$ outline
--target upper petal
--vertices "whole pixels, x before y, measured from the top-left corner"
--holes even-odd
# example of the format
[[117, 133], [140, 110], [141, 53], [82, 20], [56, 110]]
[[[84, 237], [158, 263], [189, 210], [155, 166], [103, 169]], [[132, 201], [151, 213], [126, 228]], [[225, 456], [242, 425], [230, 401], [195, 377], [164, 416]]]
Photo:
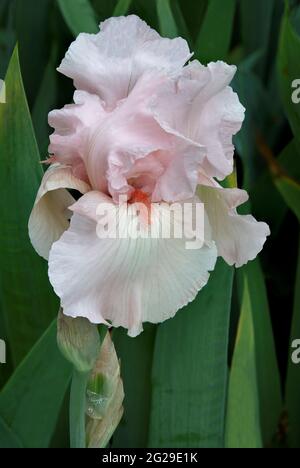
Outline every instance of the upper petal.
[[132, 92], [126, 100], [122, 101], [114, 111], [110, 113], [101, 126], [95, 131], [90, 140], [89, 152], [86, 158], [87, 173], [94, 189], [109, 192], [116, 201], [120, 194], [130, 194], [134, 187], [141, 189], [151, 196], [154, 201], [166, 201], [170, 202], [189, 198], [194, 195], [197, 183], [197, 175], [204, 157], [203, 147], [192, 141], [188, 141], [166, 132], [158, 123], [153, 116], [150, 102], [157, 91], [167, 78], [148, 73], [143, 75]]
[[111, 18], [100, 24], [101, 31], [97, 34], [80, 34], [70, 47], [58, 70], [74, 80], [76, 88], [97, 94], [104, 100], [109, 107], [114, 107], [117, 102], [127, 96], [141, 75], [147, 70], [158, 70], [172, 73], [180, 69], [189, 59], [191, 55], [186, 41], [180, 38], [172, 39], [162, 38], [143, 21], [135, 15], [124, 17]]
[[194, 142], [180, 138], [165, 131], [152, 115], [151, 102], [157, 91], [168, 78], [150, 72], [144, 74], [128, 97], [119, 103], [113, 111], [106, 112], [99, 97], [82, 91], [75, 91], [74, 104], [66, 106], [62, 109], [51, 112], [49, 116], [49, 124], [55, 128], [55, 132], [50, 136], [51, 144], [48, 150], [54, 155], [52, 159], [72, 166], [74, 175], [88, 182], [96, 190], [109, 193], [117, 200], [120, 194], [130, 195], [134, 188], [142, 189], [156, 201], [164, 200], [169, 201], [182, 200], [193, 196], [197, 185], [197, 174], [205, 155], [202, 146]]
[[232, 141], [233, 136], [240, 130], [244, 117], [245, 110], [239, 101], [238, 97], [228, 85], [235, 74], [236, 67], [228, 65], [222, 62], [210, 63], [206, 68], [198, 62], [194, 61], [185, 68], [182, 75], [177, 80], [166, 82], [161, 88], [156, 100], [152, 105], [154, 116], [161, 126], [167, 131], [189, 141], [193, 141], [205, 148], [205, 156], [202, 167], [209, 177], [216, 177], [222, 179], [233, 171], [233, 161], [234, 147]]
[[270, 230], [267, 224], [263, 222], [257, 222], [253, 216], [249, 215], [238, 215], [236, 208], [244, 203], [248, 200], [248, 194], [244, 190], [236, 189], [225, 189], [218, 187], [212, 181], [211, 186], [200, 185], [198, 189], [198, 194], [201, 201], [205, 204], [205, 208], [212, 231], [212, 238], [216, 243], [218, 251], [218, 255], [223, 257], [228, 264], [240, 267], [249, 261], [255, 259], [258, 254], [262, 249], [268, 235], [270, 235]]
[[39, 255], [47, 259], [53, 242], [57, 241], [65, 230], [69, 227], [70, 213], [67, 208], [74, 203], [74, 199], [65, 188], [74, 189], [82, 193], [86, 193], [90, 188], [86, 183], [74, 177], [71, 168], [55, 164], [48, 169], [43, 177], [29, 221], [29, 236], [33, 246]]
[[[201, 249], [191, 250], [186, 249], [186, 239], [142, 238], [98, 238], [97, 233], [96, 210], [100, 203], [106, 203], [110, 210], [119, 209], [108, 198], [97, 192], [90, 192], [81, 198], [72, 209], [75, 211], [71, 221], [71, 226], [53, 246], [50, 254], [49, 267], [49, 274], [51, 282], [62, 303], [65, 315], [84, 316], [94, 323], [110, 323], [116, 327], [121, 326], [129, 330], [129, 336], [137, 336], [142, 330], [142, 322], [158, 323], [170, 318], [182, 307], [195, 298], [198, 291], [207, 283], [210, 271], [214, 269], [217, 253], [213, 243], [206, 243]], [[132, 227], [132, 213], [124, 212], [119, 219], [121, 233]], [[153, 217], [154, 228], [158, 229], [158, 218]]]

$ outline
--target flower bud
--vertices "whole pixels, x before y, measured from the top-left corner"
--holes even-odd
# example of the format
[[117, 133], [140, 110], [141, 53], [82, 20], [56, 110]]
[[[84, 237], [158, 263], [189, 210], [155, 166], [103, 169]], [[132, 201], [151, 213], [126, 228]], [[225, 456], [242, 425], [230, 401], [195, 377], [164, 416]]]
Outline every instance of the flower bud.
[[89, 380], [87, 388], [87, 429], [86, 427], [88, 446], [90, 448], [102, 448], [106, 446], [120, 421], [123, 413], [123, 405], [124, 393], [123, 384], [120, 375], [120, 364], [112, 341], [109, 333], [107, 333], [102, 345], [100, 354]]
[[58, 331], [57, 336], [58, 345], [62, 353], [67, 360], [70, 361], [79, 372], [88, 372], [92, 370], [95, 364], [100, 351], [100, 340], [97, 326], [90, 323], [87, 319], [79, 317], [73, 318], [64, 315], [62, 310], [60, 310], [58, 318], [57, 327]]

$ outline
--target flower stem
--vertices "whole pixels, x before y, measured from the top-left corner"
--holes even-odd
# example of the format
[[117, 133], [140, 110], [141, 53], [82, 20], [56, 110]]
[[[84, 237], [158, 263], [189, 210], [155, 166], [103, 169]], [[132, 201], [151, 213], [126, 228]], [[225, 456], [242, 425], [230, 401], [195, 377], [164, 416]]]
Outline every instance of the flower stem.
[[86, 434], [85, 423], [86, 415], [85, 411], [86, 407], [86, 390], [89, 373], [83, 373], [78, 371], [74, 369], [73, 377], [71, 386], [70, 405], [70, 442], [71, 448], [86, 448]]

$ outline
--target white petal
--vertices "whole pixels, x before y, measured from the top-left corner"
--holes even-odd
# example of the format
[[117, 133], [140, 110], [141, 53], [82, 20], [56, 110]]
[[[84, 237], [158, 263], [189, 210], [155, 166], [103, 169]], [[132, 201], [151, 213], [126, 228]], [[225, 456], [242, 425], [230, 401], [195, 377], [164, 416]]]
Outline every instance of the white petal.
[[212, 238], [216, 243], [218, 251], [218, 255], [223, 257], [228, 264], [240, 267], [249, 261], [255, 259], [258, 254], [262, 249], [268, 235], [270, 235], [270, 230], [267, 224], [263, 222], [257, 222], [253, 216], [249, 215], [238, 215], [236, 208], [244, 203], [248, 200], [248, 194], [244, 190], [236, 189], [225, 189], [214, 186], [213, 182], [210, 187], [202, 185], [198, 189], [198, 193], [199, 197], [204, 204], [212, 231]]
[[[114, 206], [109, 198], [97, 192], [90, 192], [81, 198], [72, 208], [75, 212], [72, 218], [70, 228], [52, 248], [49, 263], [49, 274], [51, 282], [62, 303], [65, 315], [87, 317], [92, 323], [104, 323], [108, 321], [114, 326], [127, 328], [130, 336], [135, 336], [142, 332], [142, 322], [159, 323], [173, 316], [182, 307], [194, 299], [198, 291], [207, 283], [209, 276], [215, 265], [217, 253], [214, 243], [207, 243], [199, 250], [186, 250], [186, 239], [141, 238], [100, 239], [96, 233], [96, 209], [100, 203], [107, 202], [112, 210]], [[124, 231], [132, 222], [131, 214], [122, 214], [119, 227]], [[157, 228], [158, 220], [154, 217], [152, 221]]]
[[74, 189], [82, 193], [86, 193], [90, 188], [86, 183], [74, 177], [71, 168], [55, 164], [48, 169], [43, 178], [29, 221], [29, 234], [32, 244], [39, 255], [47, 259], [53, 242], [57, 241], [65, 230], [69, 227], [70, 213], [67, 208], [74, 203], [74, 199], [65, 188]]
[[136, 16], [132, 15], [126, 17], [110, 18], [100, 25], [101, 31], [97, 35], [89, 34], [80, 34], [70, 47], [58, 70], [74, 80], [75, 88], [97, 94], [112, 108], [119, 100], [126, 97], [144, 71], [153, 69], [162, 71], [171, 72], [178, 70], [188, 61], [191, 55], [186, 41], [180, 38], [172, 39], [162, 38], [143, 21]]

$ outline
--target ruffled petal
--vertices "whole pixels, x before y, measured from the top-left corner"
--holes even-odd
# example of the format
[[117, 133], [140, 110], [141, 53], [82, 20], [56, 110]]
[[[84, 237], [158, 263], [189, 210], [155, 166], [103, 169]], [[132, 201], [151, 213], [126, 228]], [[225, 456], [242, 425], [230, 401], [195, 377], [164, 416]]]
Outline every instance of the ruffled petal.
[[102, 123], [106, 115], [99, 97], [83, 91], [76, 91], [74, 95], [74, 104], [67, 105], [62, 109], [53, 111], [49, 113], [49, 125], [56, 130], [50, 137], [49, 153], [53, 155], [54, 160], [63, 164], [72, 165], [74, 175], [88, 182], [88, 178], [85, 163], [86, 156], [89, 150], [89, 141], [91, 133]]
[[109, 116], [94, 134], [90, 141], [90, 150], [86, 162], [87, 172], [93, 188], [105, 192], [109, 192], [116, 201], [121, 194], [128, 195], [136, 188], [140, 188], [152, 197], [153, 201], [159, 201], [163, 200], [169, 202], [190, 198], [194, 195], [197, 183], [197, 175], [205, 154], [202, 147], [194, 142], [184, 140], [164, 131], [153, 117], [150, 103], [153, 95], [166, 79], [158, 76], [154, 76], [150, 73], [142, 77], [128, 98], [121, 103]]
[[177, 80], [165, 82], [152, 105], [153, 114], [159, 123], [165, 130], [186, 140], [193, 141], [205, 148], [205, 157], [202, 164], [202, 168], [208, 176], [223, 179], [232, 172], [234, 148], [232, 141], [233, 136], [240, 130], [244, 117], [245, 108], [240, 104], [237, 94], [228, 86], [236, 71], [236, 66], [230, 66], [222, 62], [210, 63], [206, 68], [195, 60], [185, 68], [182, 75]]
[[[218, 255], [223, 257], [226, 262], [230, 265], [236, 265], [236, 267], [241, 267], [249, 261], [255, 259], [262, 249], [267, 237], [270, 233], [269, 226], [263, 222], [257, 222], [253, 216], [249, 215], [238, 215], [236, 208], [246, 202], [249, 198], [246, 191], [238, 189], [224, 189], [217, 185], [212, 181], [209, 186], [200, 185], [197, 192], [201, 201], [204, 203], [206, 211], [212, 231], [212, 238], [216, 243], [218, 251]], [[202, 176], [202, 182], [207, 183]]]
[[163, 200], [167, 202], [182, 201], [186, 200], [194, 196], [198, 182], [198, 175], [205, 156], [205, 149], [192, 143], [192, 142], [175, 139], [175, 144], [173, 149], [167, 154], [162, 154], [160, 159], [164, 162], [165, 170], [157, 180], [152, 196], [154, 202]]
[[67, 106], [61, 110], [50, 113], [49, 122], [55, 129], [49, 150], [54, 155], [52, 159], [61, 163], [70, 165], [75, 176], [89, 183], [96, 190], [110, 194], [117, 201], [120, 195], [130, 195], [134, 189], [141, 189], [156, 201], [163, 200], [169, 202], [189, 198], [194, 195], [197, 183], [197, 175], [205, 155], [203, 147], [192, 141], [188, 141], [166, 132], [157, 122], [153, 116], [150, 104], [157, 90], [168, 78], [150, 73], [143, 75], [128, 98], [124, 100], [111, 112], [104, 111], [99, 97], [85, 92], [77, 91], [74, 96], [75, 104]]
[[105, 101], [109, 108], [114, 107], [118, 101], [127, 97], [139, 78], [145, 71], [152, 70], [163, 71], [167, 73], [172, 73], [181, 69], [191, 56], [186, 40], [179, 38], [173, 39], [161, 38], [158, 33], [150, 28], [146, 23], [136, 16], [131, 15], [126, 17], [120, 17], [108, 19], [100, 25], [101, 31], [97, 34], [80, 34], [70, 47], [58, 70], [74, 80], [75, 87], [98, 95]]
[[84, 182], [76, 178], [72, 174], [72, 169], [68, 167], [55, 164], [48, 169], [43, 178], [29, 221], [29, 236], [33, 246], [39, 255], [47, 259], [53, 242], [57, 241], [65, 230], [69, 228], [69, 220], [72, 214], [68, 211], [68, 207], [74, 203], [74, 199], [65, 188], [77, 190], [83, 194], [90, 190], [90, 187]]
[[[49, 262], [49, 274], [51, 282], [62, 303], [65, 314], [73, 317], [80, 316], [88, 318], [92, 323], [109, 323], [116, 327], [121, 326], [127, 329], [130, 336], [135, 336], [142, 332], [142, 322], [159, 323], [173, 316], [182, 307], [194, 299], [198, 291], [207, 283], [209, 276], [215, 265], [217, 254], [214, 243], [206, 242], [201, 249], [186, 249], [186, 239], [142, 238], [98, 238], [97, 233], [97, 207], [102, 203], [107, 203], [108, 211], [121, 208], [114, 205], [110, 198], [98, 192], [90, 192], [81, 198], [72, 208], [74, 212], [70, 227], [52, 247]], [[132, 227], [132, 212], [120, 214], [119, 227], [123, 233]], [[154, 215], [151, 220], [154, 231], [159, 228], [159, 218]], [[164, 217], [169, 209], [166, 204], [164, 212]]]

